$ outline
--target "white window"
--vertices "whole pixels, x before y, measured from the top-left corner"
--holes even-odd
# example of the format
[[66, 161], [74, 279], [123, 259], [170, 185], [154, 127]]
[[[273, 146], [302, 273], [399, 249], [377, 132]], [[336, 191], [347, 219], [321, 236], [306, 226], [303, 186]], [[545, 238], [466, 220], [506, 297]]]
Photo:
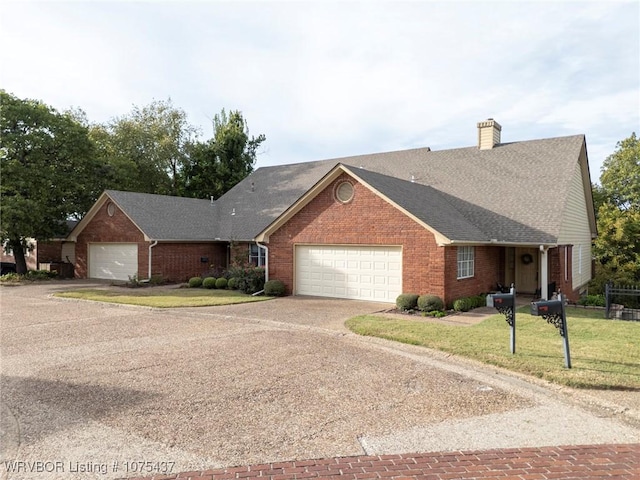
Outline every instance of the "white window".
[[249, 244], [249, 263], [255, 266], [265, 266], [266, 262], [265, 249], [259, 247], [255, 244]]
[[474, 247], [457, 247], [457, 278], [459, 279], [473, 277], [474, 275], [474, 258], [475, 254]]

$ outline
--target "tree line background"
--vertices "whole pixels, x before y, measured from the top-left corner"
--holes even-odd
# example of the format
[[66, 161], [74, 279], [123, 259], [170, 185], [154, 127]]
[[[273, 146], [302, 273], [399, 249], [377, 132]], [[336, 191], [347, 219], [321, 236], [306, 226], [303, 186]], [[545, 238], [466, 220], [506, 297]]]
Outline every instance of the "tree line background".
[[[249, 136], [248, 124], [240, 111], [223, 111], [213, 117], [213, 137], [207, 140], [200, 140], [201, 132], [188, 122], [186, 113], [172, 104], [171, 100], [155, 101], [144, 107], [134, 106], [131, 112], [102, 124], [91, 123], [81, 109], [60, 112], [38, 100], [20, 99], [0, 89], [0, 226], [2, 242], [13, 250], [19, 272], [25, 272], [24, 252], [28, 238], [46, 240], [66, 234], [66, 219], [80, 219], [105, 189], [111, 189], [202, 198], [218, 198], [253, 171], [258, 150], [265, 139], [265, 135]], [[595, 278], [590, 287], [590, 293], [601, 293], [607, 280], [619, 284], [640, 284], [640, 140], [633, 134], [617, 143], [615, 151], [604, 161], [599, 184], [592, 185], [599, 236], [594, 242]]]
[[45, 240], [66, 235], [66, 219], [79, 219], [86, 213], [104, 190], [111, 189], [198, 198], [218, 198], [253, 171], [259, 147], [266, 140], [264, 135], [250, 136], [247, 124], [240, 110], [222, 111], [214, 116], [212, 123], [213, 136], [205, 141], [200, 139], [201, 131], [189, 123], [185, 112], [172, 104], [171, 100], [155, 101], [143, 107], [134, 106], [131, 112], [102, 124], [91, 123], [83, 111], [76, 109], [60, 112], [38, 100], [22, 99], [0, 89], [0, 224], [2, 243], [14, 252], [18, 274], [26, 272], [25, 252], [28, 239]]

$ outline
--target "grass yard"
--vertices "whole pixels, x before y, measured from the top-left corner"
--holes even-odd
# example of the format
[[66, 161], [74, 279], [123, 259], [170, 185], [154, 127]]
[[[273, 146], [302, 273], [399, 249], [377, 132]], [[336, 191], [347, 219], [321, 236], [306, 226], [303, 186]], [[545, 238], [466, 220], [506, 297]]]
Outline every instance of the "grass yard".
[[518, 308], [516, 319], [516, 352], [513, 356], [509, 350], [510, 329], [503, 315], [495, 315], [476, 325], [465, 327], [446, 325], [424, 320], [386, 318], [378, 316], [361, 316], [350, 319], [346, 324], [353, 332], [436, 349], [572, 387], [600, 389], [640, 390], [640, 322], [604, 320], [602, 311], [587, 310], [580, 308], [567, 308], [567, 318], [572, 369], [564, 369], [564, 355], [562, 338], [554, 326], [545, 322], [542, 318], [529, 315], [530, 306]]
[[193, 288], [160, 289], [156, 288], [141, 288], [137, 289], [81, 289], [55, 293], [56, 297], [71, 298], [151, 307], [164, 308], [210, 306], [217, 306], [268, 300], [274, 297], [260, 296], [256, 297], [232, 290], [224, 290]]

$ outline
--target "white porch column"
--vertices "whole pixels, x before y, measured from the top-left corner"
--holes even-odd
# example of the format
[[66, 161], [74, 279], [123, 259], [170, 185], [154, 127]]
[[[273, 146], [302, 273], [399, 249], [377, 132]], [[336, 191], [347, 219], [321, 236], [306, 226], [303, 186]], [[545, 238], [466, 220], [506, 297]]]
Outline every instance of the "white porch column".
[[541, 245], [540, 248], [540, 278], [541, 298], [544, 300], [548, 300], [548, 259], [547, 248]]

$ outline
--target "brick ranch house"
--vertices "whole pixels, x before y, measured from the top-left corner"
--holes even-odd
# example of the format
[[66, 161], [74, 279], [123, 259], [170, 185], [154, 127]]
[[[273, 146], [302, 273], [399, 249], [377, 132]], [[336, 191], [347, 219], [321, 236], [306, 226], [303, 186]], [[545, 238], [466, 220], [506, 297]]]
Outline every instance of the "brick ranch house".
[[311, 162], [259, 168], [216, 201], [106, 190], [66, 239], [75, 243], [76, 277], [126, 279], [135, 273], [140, 279], [156, 275], [179, 282], [213, 267], [224, 268], [237, 257], [266, 267], [268, 278], [283, 280], [289, 294], [323, 296], [393, 302], [400, 292], [440, 295], [448, 304], [457, 298], [495, 290], [497, 285], [515, 283], [518, 292], [549, 296], [549, 286], [575, 300], [592, 277], [591, 243], [597, 235], [585, 135], [506, 143], [501, 143], [501, 126], [492, 119], [478, 123], [478, 145], [471, 147], [439, 151], [424, 148]]

